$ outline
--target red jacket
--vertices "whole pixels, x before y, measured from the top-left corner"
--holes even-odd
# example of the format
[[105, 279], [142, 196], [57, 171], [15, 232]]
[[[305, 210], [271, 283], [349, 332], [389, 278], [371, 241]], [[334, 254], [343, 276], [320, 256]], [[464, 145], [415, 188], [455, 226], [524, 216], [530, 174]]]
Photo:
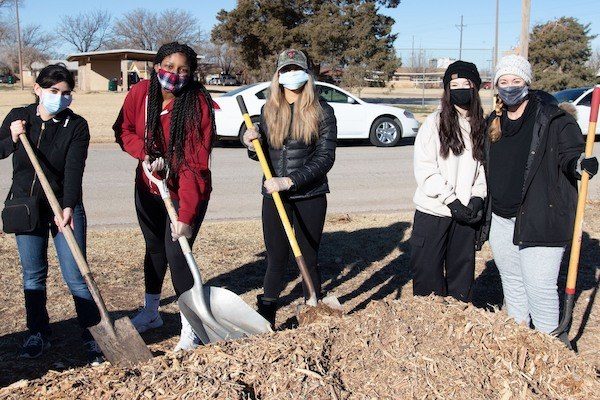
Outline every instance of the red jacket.
[[[200, 202], [209, 199], [211, 190], [211, 176], [209, 166], [209, 159], [212, 148], [213, 134], [209, 107], [204, 96], [200, 94], [202, 140], [195, 134], [190, 134], [184, 150], [186, 163], [182, 163], [177, 172], [167, 181], [172, 199], [179, 200], [178, 220], [190, 226], [195, 219]], [[146, 155], [144, 138], [146, 125], [146, 98], [149, 87], [149, 80], [143, 80], [132, 86], [125, 100], [118, 118], [113, 127], [116, 140], [124, 151], [140, 161], [136, 172], [138, 181], [143, 183], [147, 190], [155, 194], [159, 194], [157, 188], [150, 184], [141, 167], [141, 163]], [[174, 99], [166, 107], [161, 115], [162, 130], [165, 144], [169, 143], [170, 133], [171, 113], [174, 103]], [[167, 150], [162, 148], [163, 155]]]

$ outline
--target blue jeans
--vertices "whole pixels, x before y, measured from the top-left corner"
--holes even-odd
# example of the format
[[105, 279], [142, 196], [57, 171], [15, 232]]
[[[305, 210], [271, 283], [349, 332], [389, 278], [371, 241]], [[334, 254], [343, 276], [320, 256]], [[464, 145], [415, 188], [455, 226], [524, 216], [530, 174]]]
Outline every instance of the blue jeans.
[[[74, 299], [79, 323], [82, 328], [93, 326], [99, 322], [99, 313], [85, 282], [80, 272], [63, 234], [59, 232], [53, 220], [49, 215], [44, 215], [41, 226], [31, 233], [16, 235], [16, 239], [23, 272], [23, 280], [28, 329], [34, 334], [40, 332], [47, 336], [51, 334], [46, 306], [46, 282], [48, 271], [48, 245], [49, 235], [53, 237], [63, 279], [66, 283]], [[85, 256], [86, 250], [86, 234], [87, 224], [85, 210], [81, 203], [74, 208], [73, 217], [75, 238]], [[84, 338], [89, 337], [89, 333], [84, 329]]]

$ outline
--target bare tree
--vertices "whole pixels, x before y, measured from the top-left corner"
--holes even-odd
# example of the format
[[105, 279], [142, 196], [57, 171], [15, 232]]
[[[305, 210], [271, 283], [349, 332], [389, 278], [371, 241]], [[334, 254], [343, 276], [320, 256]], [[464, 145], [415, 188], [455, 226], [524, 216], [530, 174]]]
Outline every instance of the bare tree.
[[596, 74], [600, 74], [600, 47], [595, 49], [587, 63], [587, 65], [591, 68], [595, 75]]
[[125, 14], [116, 21], [113, 31], [113, 39], [110, 44], [111, 48], [124, 47], [146, 50], [157, 50], [162, 44], [177, 41], [184, 43], [196, 48], [201, 44], [202, 38], [202, 34], [198, 24], [192, 14], [186, 11], [178, 10], [166, 10], [160, 13], [153, 12], [139, 8]]
[[112, 17], [107, 11], [97, 10], [90, 13], [80, 13], [75, 16], [67, 16], [62, 19], [57, 28], [57, 35], [73, 46], [77, 51], [82, 52], [95, 51], [103, 47], [107, 39], [107, 35], [109, 31]]
[[239, 69], [240, 61], [237, 51], [227, 44], [222, 44], [210, 43], [202, 49], [205, 54], [206, 54], [208, 62], [219, 67], [224, 74], [235, 74], [236, 69]]
[[[21, 36], [23, 52], [23, 66], [31, 69], [32, 64], [38, 61], [45, 61], [53, 56], [52, 49], [55, 44], [55, 37], [43, 31], [40, 25], [27, 25], [22, 29]], [[16, 32], [11, 31], [5, 43], [0, 50], [2, 59], [6, 61], [15, 72], [18, 68], [18, 50], [16, 44]]]

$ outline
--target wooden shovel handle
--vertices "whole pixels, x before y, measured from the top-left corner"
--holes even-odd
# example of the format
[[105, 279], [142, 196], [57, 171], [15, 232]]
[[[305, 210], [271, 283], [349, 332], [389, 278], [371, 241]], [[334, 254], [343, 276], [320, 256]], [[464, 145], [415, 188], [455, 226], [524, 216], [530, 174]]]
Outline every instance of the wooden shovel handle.
[[[109, 315], [104, 302], [100, 294], [99, 289], [95, 281], [84, 256], [76, 240], [71, 227], [68, 225], [61, 230], [81, 273], [99, 310], [102, 319], [109, 319]], [[60, 222], [63, 217], [63, 211], [46, 177], [31, 145], [26, 135], [22, 133], [19, 137], [25, 149], [36, 173], [54, 214]]]
[[[309, 300], [316, 305], [317, 298], [315, 289], [306, 264], [288, 216], [280, 196], [279, 192], [273, 192], [272, 196], [285, 230], [286, 234], [300, 270], [302, 278], [305, 283], [309, 293]], [[270, 179], [273, 177], [269, 166], [259, 140], [255, 138], [252, 143], [259, 160], [261, 167], [266, 179]], [[238, 95], [236, 99], [242, 113], [245, 124], [248, 129], [253, 129], [254, 126], [248, 113], [242, 96]]]
[[[171, 198], [169, 197], [167, 198], [163, 198], [164, 203], [171, 221], [172, 225], [175, 225], [178, 220], [178, 215]], [[192, 252], [191, 247], [186, 237], [182, 236], [178, 240], [184, 254]]]

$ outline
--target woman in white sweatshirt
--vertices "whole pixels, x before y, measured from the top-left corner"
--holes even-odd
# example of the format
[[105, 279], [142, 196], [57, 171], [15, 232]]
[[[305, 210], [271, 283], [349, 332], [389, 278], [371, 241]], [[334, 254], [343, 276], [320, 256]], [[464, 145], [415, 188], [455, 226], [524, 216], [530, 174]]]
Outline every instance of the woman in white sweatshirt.
[[475, 265], [475, 242], [476, 230], [482, 218], [486, 186], [484, 169], [482, 164], [485, 122], [478, 92], [481, 80], [475, 64], [457, 60], [447, 68], [443, 79], [444, 90], [440, 109], [429, 115], [419, 131], [414, 146], [414, 172], [418, 186], [414, 198], [416, 209], [411, 240], [411, 257], [410, 264], [413, 275], [413, 295], [427, 296], [432, 293], [443, 296], [448, 295], [465, 302], [470, 301]]

